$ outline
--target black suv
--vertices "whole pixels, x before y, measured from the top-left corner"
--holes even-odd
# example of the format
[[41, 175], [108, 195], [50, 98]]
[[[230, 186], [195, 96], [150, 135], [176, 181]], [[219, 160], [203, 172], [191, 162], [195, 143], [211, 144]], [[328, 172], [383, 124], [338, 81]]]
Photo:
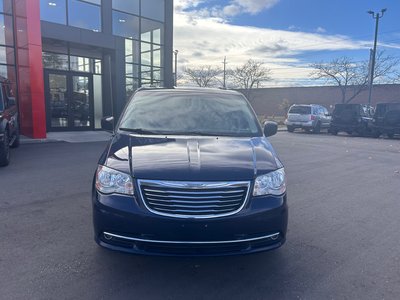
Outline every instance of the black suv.
[[0, 77], [0, 143], [0, 166], [5, 166], [9, 164], [10, 158], [10, 147], [14, 148], [19, 146], [20, 141], [19, 136], [18, 111], [15, 98], [12, 92], [11, 85], [9, 81], [3, 77]]
[[374, 137], [378, 138], [380, 135], [385, 134], [390, 138], [393, 138], [395, 134], [400, 134], [400, 103], [379, 103], [376, 107], [375, 113], [372, 121], [370, 124], [370, 128]]
[[372, 118], [374, 111], [373, 107], [367, 105], [361, 104], [336, 104], [334, 110], [332, 114], [332, 120], [330, 125], [329, 132], [334, 135], [338, 134], [338, 132], [346, 132], [349, 134], [357, 134], [363, 136], [369, 134], [369, 129], [368, 125], [372, 120]]

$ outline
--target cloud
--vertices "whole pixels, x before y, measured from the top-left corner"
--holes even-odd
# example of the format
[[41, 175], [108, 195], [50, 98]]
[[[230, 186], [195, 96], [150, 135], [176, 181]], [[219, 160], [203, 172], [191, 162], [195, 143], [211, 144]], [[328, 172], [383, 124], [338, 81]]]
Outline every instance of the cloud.
[[[232, 68], [245, 62], [250, 58], [265, 62], [266, 66], [272, 69], [273, 77], [277, 81], [270, 83], [276, 85], [281, 83], [305, 80], [311, 71], [308, 66], [308, 62], [312, 61], [314, 52], [326, 51], [324, 52], [363, 50], [368, 59], [371, 41], [355, 40], [343, 35], [331, 35], [321, 32], [304, 32], [298, 28], [290, 30], [279, 30], [246, 26], [233, 25], [222, 15], [218, 16], [209, 9], [205, 12], [204, 3], [200, 1], [176, 0], [176, 4], [182, 9], [176, 11], [174, 21], [174, 48], [179, 50], [179, 67], [189, 66], [210, 65], [220, 66], [225, 55], [228, 61], [228, 67]], [[396, 48], [400, 47], [400, 44], [381, 44], [381, 46]], [[265, 9], [268, 1], [260, 1]], [[262, 6], [255, 6], [251, 9], [258, 9]], [[236, 4], [232, 0], [230, 3]]]
[[192, 53], [192, 56], [195, 57], [202, 57], [205, 55], [203, 53], [199, 51], [196, 51]]
[[204, 17], [213, 18], [220, 22], [225, 22], [225, 19], [237, 16], [241, 14], [247, 14], [256, 15], [264, 10], [269, 9], [276, 5], [280, 0], [230, 0], [227, 5], [213, 5], [209, 6], [203, 5], [200, 9], [200, 5], [207, 2], [203, 0], [175, 0], [175, 8], [176, 12], [183, 12], [194, 20]]
[[293, 31], [300, 31], [300, 27], [298, 27], [294, 25], [290, 25], [288, 28], [288, 30]]
[[325, 33], [326, 31], [326, 29], [322, 27], [317, 27], [315, 31], [318, 33]]
[[249, 55], [253, 55], [256, 53], [261, 54], [265, 54], [265, 53], [269, 54], [284, 53], [284, 52], [289, 50], [287, 46], [288, 45], [285, 45], [284, 41], [278, 41], [271, 44], [265, 45], [261, 45], [249, 50], [248, 53]]
[[254, 15], [264, 10], [269, 9], [276, 5], [279, 1], [280, 0], [233, 0], [231, 5], [235, 5], [240, 8], [244, 10], [246, 12]]

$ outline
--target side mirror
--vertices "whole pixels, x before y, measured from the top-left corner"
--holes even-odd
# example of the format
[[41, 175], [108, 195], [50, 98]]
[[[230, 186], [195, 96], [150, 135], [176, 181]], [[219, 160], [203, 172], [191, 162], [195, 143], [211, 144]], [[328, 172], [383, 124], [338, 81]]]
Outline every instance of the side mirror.
[[8, 106], [11, 106], [9, 107], [14, 106], [16, 105], [16, 99], [13, 97], [9, 97], [8, 100]]
[[264, 125], [264, 134], [267, 138], [268, 137], [272, 136], [276, 134], [278, 130], [278, 124], [276, 122], [266, 121]]
[[101, 128], [104, 130], [112, 132], [114, 131], [114, 118], [115, 117], [109, 116], [101, 119]]

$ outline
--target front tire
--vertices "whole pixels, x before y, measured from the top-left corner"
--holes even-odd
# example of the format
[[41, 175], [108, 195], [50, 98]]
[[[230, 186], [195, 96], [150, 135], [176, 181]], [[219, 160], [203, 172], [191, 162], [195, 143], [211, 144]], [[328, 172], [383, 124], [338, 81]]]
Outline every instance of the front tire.
[[320, 125], [319, 121], [313, 129], [313, 133], [315, 134], [319, 134], [321, 130], [321, 123]]
[[372, 133], [372, 137], [375, 138], [379, 138], [381, 134], [379, 131], [373, 131]]
[[11, 148], [15, 148], [19, 147], [20, 143], [20, 136], [19, 129], [17, 129], [15, 135], [15, 137], [13, 141], [10, 145]]
[[292, 126], [287, 126], [287, 131], [290, 132], [294, 132], [294, 129], [296, 129]]
[[336, 136], [338, 134], [338, 130], [336, 129], [331, 129], [333, 128], [329, 129], [329, 131], [331, 134]]
[[9, 139], [7, 131], [4, 133], [4, 137], [2, 142], [0, 142], [0, 166], [6, 166], [9, 164], [10, 160], [10, 154]]

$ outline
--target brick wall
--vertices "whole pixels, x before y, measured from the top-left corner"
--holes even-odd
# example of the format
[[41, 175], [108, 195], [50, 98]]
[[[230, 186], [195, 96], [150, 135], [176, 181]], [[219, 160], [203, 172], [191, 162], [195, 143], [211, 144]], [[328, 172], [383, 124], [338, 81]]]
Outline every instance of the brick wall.
[[[341, 102], [341, 93], [339, 87], [329, 86], [323, 86], [321, 87], [298, 87], [276, 88], [270, 88], [254, 89], [251, 93], [249, 100], [258, 115], [263, 116], [282, 116], [285, 114], [283, 110], [280, 106], [286, 98], [290, 104], [319, 104], [325, 106], [331, 111], [334, 105]], [[382, 102], [400, 102], [400, 84], [390, 84], [386, 85], [376, 85], [373, 90], [372, 97], [372, 105]], [[368, 103], [368, 89], [359, 94], [351, 103]]]

